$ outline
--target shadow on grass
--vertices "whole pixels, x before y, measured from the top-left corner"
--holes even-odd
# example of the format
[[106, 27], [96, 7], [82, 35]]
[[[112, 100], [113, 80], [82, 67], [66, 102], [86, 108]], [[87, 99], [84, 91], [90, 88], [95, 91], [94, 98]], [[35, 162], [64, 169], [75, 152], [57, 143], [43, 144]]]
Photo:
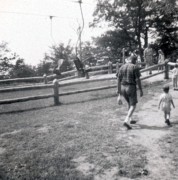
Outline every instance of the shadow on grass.
[[175, 121], [170, 123], [173, 124], [177, 125], [178, 123], [178, 121]]
[[155, 126], [141, 125], [139, 123], [137, 127], [134, 128], [137, 129], [142, 129], [155, 130], [166, 130], [171, 127], [166, 126], [164, 127]]
[[50, 106], [40, 107], [36, 107], [27, 109], [15, 110], [3, 112], [0, 112], [0, 115], [7, 114], [20, 113], [22, 113], [28, 111], [35, 111], [48, 108], [51, 107], [55, 106], [53, 105], [48, 105]]
[[[0, 112], [0, 115], [6, 114], [21, 113], [31, 111], [35, 111], [45, 109], [52, 107], [55, 107], [55, 105], [48, 105], [50, 106], [40, 107], [36, 107], [27, 109], [15, 110], [3, 112]], [[102, 97], [97, 97], [89, 99], [84, 100], [80, 100], [73, 102], [65, 102], [67, 103], [59, 102], [61, 103], [57, 106], [64, 105], [69, 105], [82, 103], [94, 101], [101, 100], [103, 100], [104, 97], [105, 99], [117, 96], [113, 94], [114, 95], [110, 95]]]

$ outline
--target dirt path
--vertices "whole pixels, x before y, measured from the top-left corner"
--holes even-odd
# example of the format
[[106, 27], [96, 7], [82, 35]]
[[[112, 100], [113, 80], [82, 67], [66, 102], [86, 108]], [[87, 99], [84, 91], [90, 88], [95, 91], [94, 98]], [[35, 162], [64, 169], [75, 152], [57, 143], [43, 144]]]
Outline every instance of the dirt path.
[[[144, 103], [141, 108], [136, 111], [133, 118], [138, 119], [138, 120], [137, 124], [133, 126], [133, 130], [132, 130], [128, 132], [130, 136], [135, 138], [130, 138], [128, 139], [130, 144], [134, 144], [139, 145], [139, 144], [145, 147], [147, 150], [146, 154], [148, 162], [146, 169], [147, 169], [149, 173], [148, 176], [145, 176], [141, 178], [144, 179], [149, 179], [156, 180], [160, 179], [165, 180], [173, 180], [178, 178], [174, 174], [173, 176], [174, 167], [170, 158], [169, 154], [164, 153], [167, 152], [162, 148], [161, 143], [162, 141], [168, 150], [171, 142], [164, 141], [164, 137], [169, 137], [171, 132], [174, 127], [167, 127], [165, 123], [164, 122], [163, 114], [162, 112], [158, 110], [158, 104], [160, 93], [158, 92], [150, 92], [147, 96], [152, 98], [145, 103]], [[172, 121], [174, 121], [176, 110], [172, 110]], [[176, 92], [172, 90], [171, 91], [173, 97], [176, 96]], [[178, 106], [178, 102], [176, 98], [175, 102], [175, 106]]]

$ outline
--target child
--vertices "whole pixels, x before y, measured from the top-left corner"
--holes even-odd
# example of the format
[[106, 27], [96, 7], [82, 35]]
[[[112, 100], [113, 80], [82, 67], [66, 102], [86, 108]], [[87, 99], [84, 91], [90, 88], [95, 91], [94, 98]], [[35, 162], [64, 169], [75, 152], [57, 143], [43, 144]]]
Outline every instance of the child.
[[165, 122], [168, 126], [171, 126], [170, 119], [171, 103], [174, 108], [175, 108], [175, 107], [171, 94], [169, 94], [169, 86], [167, 85], [166, 84], [163, 88], [164, 93], [161, 94], [158, 109], [159, 107], [159, 110], [161, 105], [161, 110], [164, 112]]
[[173, 88], [176, 88], [177, 87], [177, 83], [178, 71], [178, 66], [176, 63], [175, 65], [171, 72], [172, 72], [172, 78], [173, 84]]

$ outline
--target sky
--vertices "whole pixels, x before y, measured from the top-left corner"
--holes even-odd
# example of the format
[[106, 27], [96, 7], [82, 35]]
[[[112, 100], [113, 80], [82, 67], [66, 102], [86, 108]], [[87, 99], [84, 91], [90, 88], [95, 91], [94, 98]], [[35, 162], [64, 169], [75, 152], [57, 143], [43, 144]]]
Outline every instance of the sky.
[[[77, 29], [82, 22], [82, 21], [79, 3], [75, 2], [78, 0], [0, 0], [0, 42], [4, 41], [8, 43], [8, 47], [10, 48], [12, 52], [16, 52], [20, 57], [25, 59], [25, 63], [32, 65], [36, 65], [40, 63], [44, 56], [44, 53], [49, 51], [49, 47], [56, 44], [62, 43], [67, 44], [71, 39], [71, 45], [75, 46], [77, 39]], [[95, 8], [96, 0], [83, 0], [82, 6], [84, 17], [85, 23], [84, 30], [82, 36], [82, 41], [90, 40], [92, 36], [97, 36], [101, 34], [104, 30], [98, 28], [94, 29], [89, 28], [89, 22], [92, 22], [93, 18], [92, 14]], [[50, 16], [54, 16], [51, 21]]]

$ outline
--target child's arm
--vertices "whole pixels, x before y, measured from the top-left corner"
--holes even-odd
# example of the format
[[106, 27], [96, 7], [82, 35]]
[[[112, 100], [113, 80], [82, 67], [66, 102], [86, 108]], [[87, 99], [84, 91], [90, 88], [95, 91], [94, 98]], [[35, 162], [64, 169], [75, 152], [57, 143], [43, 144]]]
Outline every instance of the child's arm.
[[162, 103], [162, 97], [159, 102], [158, 109], [160, 109], [161, 101]]
[[175, 108], [175, 106], [173, 100], [171, 100], [171, 103], [174, 108]]

